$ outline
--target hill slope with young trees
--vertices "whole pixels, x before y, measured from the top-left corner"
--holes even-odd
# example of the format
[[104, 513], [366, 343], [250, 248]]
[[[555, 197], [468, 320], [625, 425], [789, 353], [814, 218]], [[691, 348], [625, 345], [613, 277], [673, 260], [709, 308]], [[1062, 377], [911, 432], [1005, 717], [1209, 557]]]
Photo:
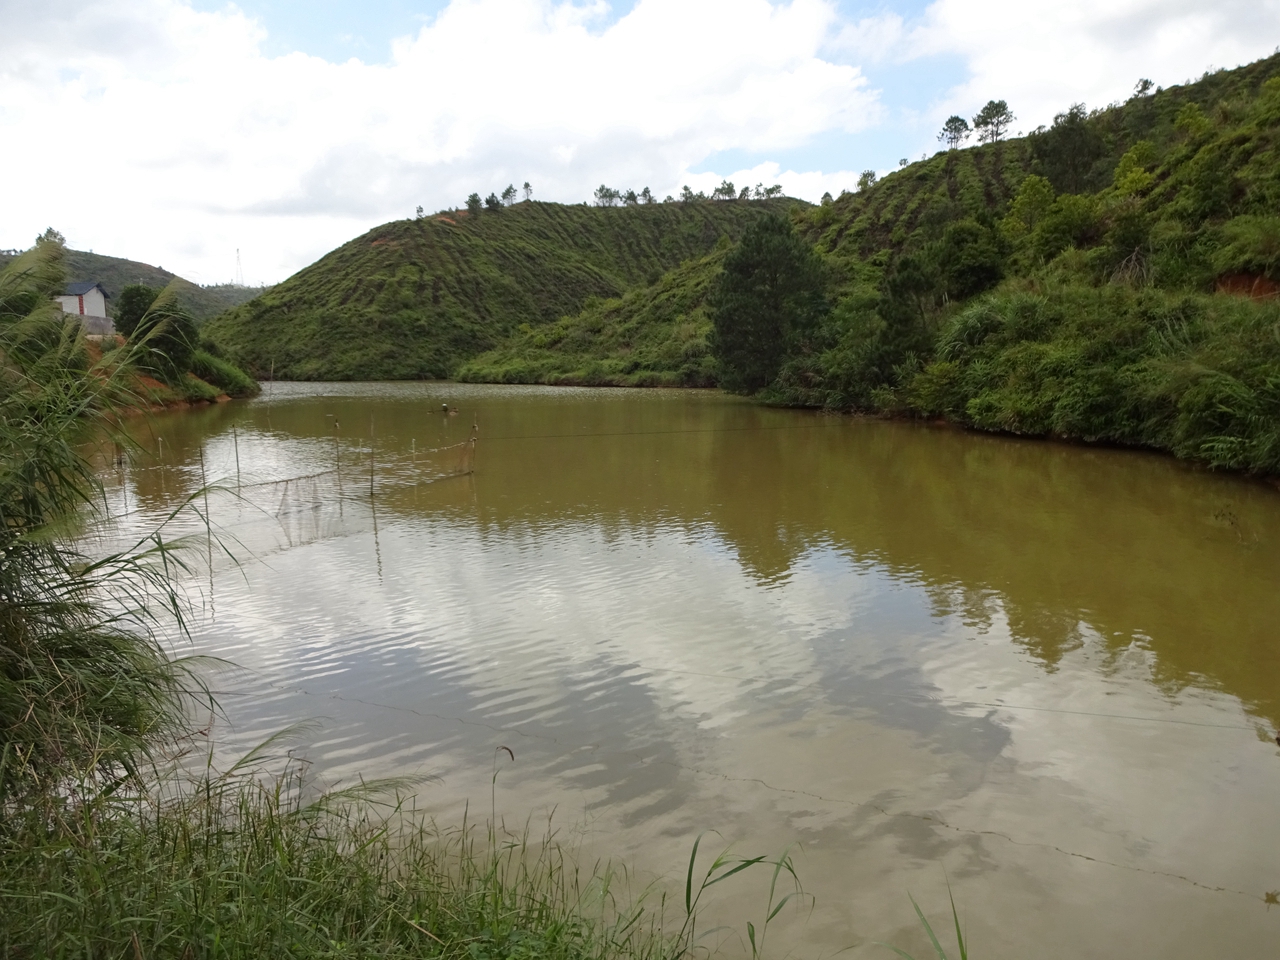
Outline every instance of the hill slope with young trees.
[[830, 267], [833, 310], [763, 393], [783, 402], [944, 418], [976, 428], [1155, 447], [1217, 466], [1280, 474], [1280, 240], [1280, 55], [1169, 90], [1141, 89], [1127, 103], [1092, 113], [1075, 106], [1057, 117], [1053, 125], [1019, 141], [946, 152], [798, 219], [796, 228], [813, 242]]
[[346, 244], [254, 300], [213, 319], [202, 332], [229, 356], [259, 375], [295, 379], [404, 379], [449, 377], [463, 361], [500, 344], [523, 325], [536, 327], [579, 312], [595, 299], [610, 299], [655, 282], [684, 261], [707, 255], [723, 237], [733, 242], [763, 210], [786, 208], [793, 200], [738, 200], [595, 207], [526, 202], [489, 210], [462, 211], [385, 224]]
[[[66, 249], [63, 262], [68, 281], [98, 281], [108, 294], [108, 312], [113, 318], [122, 290], [130, 284], [142, 284], [163, 290], [171, 284], [187, 313], [199, 323], [260, 294], [267, 288], [254, 288], [230, 284], [200, 286], [160, 267], [132, 260], [85, 251]], [[0, 270], [8, 265], [18, 254], [10, 252], [0, 254]]]
[[[912, 416], [941, 417], [980, 429], [1147, 446], [1222, 467], [1280, 474], [1280, 59], [1279, 55], [1164, 91], [1143, 83], [1128, 102], [1092, 112], [1076, 104], [1027, 137], [947, 150], [814, 208], [791, 210], [792, 229], [823, 261], [828, 310], [802, 329], [748, 338], [761, 345], [777, 375], [758, 395], [776, 402]], [[715, 293], [727, 281], [723, 249], [619, 300], [595, 305], [550, 327], [518, 332], [509, 342], [465, 365], [462, 375], [478, 380], [604, 383], [732, 383], [730, 345], [712, 326], [731, 334], [744, 311], [714, 308], [735, 298]]]

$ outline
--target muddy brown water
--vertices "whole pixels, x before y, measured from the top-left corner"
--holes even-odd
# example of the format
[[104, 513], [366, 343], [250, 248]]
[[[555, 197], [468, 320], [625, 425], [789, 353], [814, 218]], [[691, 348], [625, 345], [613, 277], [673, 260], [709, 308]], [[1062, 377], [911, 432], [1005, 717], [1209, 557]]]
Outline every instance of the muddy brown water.
[[[146, 454], [106, 478], [124, 532], [145, 531], [200, 484], [201, 473], [242, 495], [214, 494], [211, 510], [235, 563], [220, 552], [190, 586], [199, 611], [192, 648], [240, 665], [214, 678], [227, 716], [217, 727], [226, 750], [241, 750], [292, 722], [313, 717], [320, 725], [295, 747], [325, 785], [393, 774], [431, 774], [416, 803], [445, 823], [489, 813], [496, 748], [504, 745], [494, 804], [507, 824], [552, 822], [586, 859], [609, 855], [678, 887], [695, 836], [744, 854], [777, 853], [794, 841], [796, 867], [815, 905], [774, 921], [769, 954], [891, 957], [882, 940], [924, 956], [927, 948], [907, 895], [945, 927], [950, 884], [976, 958], [1280, 956], [1280, 910], [1266, 903], [1280, 885], [1280, 492], [1148, 454], [1000, 438], [942, 428], [769, 410], [711, 392], [552, 389], [425, 384], [278, 384], [256, 401], [155, 417], [137, 429]], [[764, 911], [764, 876], [721, 888], [710, 915], [741, 925]], [[479, 424], [474, 474], [431, 482], [453, 455], [427, 451], [461, 441]], [[729, 956], [743, 951], [739, 940], [719, 937]]]

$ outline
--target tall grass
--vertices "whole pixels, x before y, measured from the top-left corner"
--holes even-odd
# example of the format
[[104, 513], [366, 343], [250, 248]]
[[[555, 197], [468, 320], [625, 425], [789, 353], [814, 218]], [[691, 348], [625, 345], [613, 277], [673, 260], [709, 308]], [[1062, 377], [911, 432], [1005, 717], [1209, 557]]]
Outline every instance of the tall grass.
[[[550, 832], [544, 838], [466, 824], [444, 831], [400, 803], [378, 799], [388, 784], [374, 784], [309, 800], [301, 766], [271, 778], [249, 763], [222, 775], [208, 770], [192, 778], [171, 767], [139, 794], [97, 797], [49, 817], [27, 815], [0, 838], [0, 957], [109, 957], [113, 956], [193, 958], [332, 957], [546, 958], [556, 960], [670, 960], [687, 955], [701, 943], [695, 919], [706, 889], [759, 864], [774, 866], [774, 877], [795, 875], [789, 859], [716, 857], [703, 872], [694, 845], [683, 903], [671, 903], [657, 886], [634, 892], [627, 871], [603, 863], [583, 871]], [[789, 896], [771, 903], [758, 935], [749, 927], [754, 953]]]
[[101, 503], [101, 488], [81, 443], [112, 425], [112, 411], [128, 401], [128, 351], [113, 353], [110, 364], [92, 361], [77, 320], [63, 316], [49, 296], [61, 284], [61, 244], [45, 241], [0, 272], [0, 810], [10, 812], [29, 803], [66, 800], [68, 783], [101, 789], [134, 772], [150, 744], [175, 731], [186, 677], [183, 665], [164, 655], [156, 627], [175, 616], [181, 627], [181, 604], [165, 568], [178, 560], [160, 538], [127, 552], [91, 560], [74, 546], [82, 511]]

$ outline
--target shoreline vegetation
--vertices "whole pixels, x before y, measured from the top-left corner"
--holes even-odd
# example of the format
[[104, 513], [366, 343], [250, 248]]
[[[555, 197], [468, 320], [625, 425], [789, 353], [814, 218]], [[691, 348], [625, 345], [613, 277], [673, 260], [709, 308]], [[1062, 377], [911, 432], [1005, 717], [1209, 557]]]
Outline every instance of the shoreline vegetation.
[[[994, 100], [973, 121], [953, 116], [943, 130], [944, 149], [881, 176], [866, 170], [856, 186], [815, 206], [722, 185], [711, 198], [686, 192], [665, 202], [601, 186], [594, 207], [506, 201], [384, 225], [339, 249], [257, 299], [211, 320], [205, 330], [228, 357], [261, 374], [274, 361], [278, 377], [293, 379], [455, 379], [470, 382], [603, 386], [719, 386], [772, 403], [901, 418], [939, 419], [977, 430], [1159, 450], [1206, 466], [1274, 477], [1280, 473], [1280, 92], [1279, 55], [1164, 90], [1142, 80], [1128, 99], [1094, 111], [1075, 103], [1027, 136], [1006, 137], [1013, 111]], [[804, 279], [789, 293], [750, 284], [777, 269]], [[791, 239], [760, 245], [763, 223], [789, 224]]]

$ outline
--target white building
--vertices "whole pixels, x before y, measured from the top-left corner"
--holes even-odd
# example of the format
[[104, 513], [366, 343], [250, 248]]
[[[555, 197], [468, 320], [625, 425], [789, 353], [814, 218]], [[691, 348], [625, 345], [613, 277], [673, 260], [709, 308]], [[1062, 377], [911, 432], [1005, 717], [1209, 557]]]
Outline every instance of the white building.
[[106, 310], [106, 292], [98, 282], [76, 282], [67, 285], [63, 294], [55, 298], [59, 301], [64, 312], [81, 316], [87, 333], [100, 335], [113, 333], [114, 329]]

